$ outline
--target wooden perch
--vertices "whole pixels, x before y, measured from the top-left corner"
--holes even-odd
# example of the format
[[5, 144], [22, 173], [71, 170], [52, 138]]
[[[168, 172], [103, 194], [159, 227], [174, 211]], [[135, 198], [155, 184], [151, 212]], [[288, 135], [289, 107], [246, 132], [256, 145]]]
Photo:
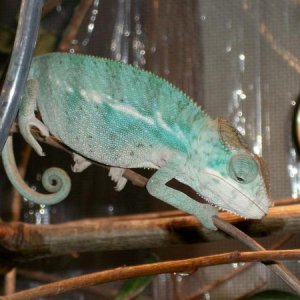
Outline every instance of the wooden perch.
[[48, 284], [19, 292], [9, 296], [0, 296], [0, 300], [27, 300], [56, 295], [75, 290], [84, 287], [97, 285], [102, 283], [142, 276], [155, 275], [165, 273], [174, 273], [191, 272], [191, 270], [197, 270], [197, 268], [228, 263], [241, 262], [248, 262], [270, 260], [295, 260], [300, 258], [300, 250], [274, 250], [250, 252], [237, 252], [239, 251], [208, 256], [187, 259], [170, 261], [134, 266], [127, 266], [79, 276]]
[[[130, 216], [88, 219], [64, 223], [56, 225], [44, 225], [28, 224], [16, 222], [0, 224], [0, 241], [1, 257], [5, 259], [0, 264], [9, 268], [8, 262], [15, 264], [27, 260], [50, 256], [57, 256], [77, 252], [112, 250], [137, 249], [156, 247], [163, 247], [180, 244], [189, 243], [208, 242], [228, 238], [224, 233], [217, 231], [210, 231], [202, 227], [195, 218], [176, 211], [168, 212]], [[296, 232], [300, 230], [300, 205], [272, 207], [268, 215], [261, 221], [247, 221], [225, 213], [218, 214], [221, 218], [240, 227], [248, 234], [254, 236], [267, 236], [274, 233], [283, 234], [287, 232]]]

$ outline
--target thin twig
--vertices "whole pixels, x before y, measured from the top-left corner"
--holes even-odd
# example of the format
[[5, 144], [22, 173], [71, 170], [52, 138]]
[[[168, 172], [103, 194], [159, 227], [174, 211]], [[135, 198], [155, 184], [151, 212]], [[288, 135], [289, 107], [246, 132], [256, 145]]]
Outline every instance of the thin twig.
[[224, 264], [244, 262], [274, 260], [296, 260], [300, 258], [300, 250], [264, 250], [266, 251], [244, 252], [240, 252], [236, 251], [232, 252], [188, 259], [179, 260], [132, 266], [121, 267], [113, 269], [75, 277], [57, 282], [48, 284], [13, 294], [13, 295], [0, 297], [0, 300], [27, 300], [56, 295], [78, 289], [84, 287], [97, 285], [103, 283], [126, 279], [135, 277], [155, 275], [165, 273], [182, 272], [186, 272], [202, 267]]
[[[21, 276], [27, 279], [28, 279], [42, 283], [49, 283], [63, 280], [64, 278], [60, 276], [54, 274], [50, 274], [43, 272], [32, 271], [20, 269], [19, 268], [16, 275]], [[116, 290], [109, 289], [105, 287], [100, 287], [94, 286], [96, 287], [89, 287], [78, 289], [78, 291], [81, 291], [85, 293], [91, 294], [95, 296], [101, 297], [102, 300], [109, 299], [110, 299], [117, 294]]]
[[277, 206], [289, 205], [298, 204], [300, 203], [300, 198], [294, 198], [288, 197], [290, 198], [286, 198], [278, 199], [274, 200], [274, 205]]
[[[260, 251], [266, 250], [261, 245], [244, 233], [234, 226], [214, 215], [214, 222], [217, 227], [249, 247], [250, 249]], [[300, 282], [297, 277], [288, 270], [288, 268], [280, 262], [272, 261], [268, 267], [274, 272], [283, 280], [285, 281], [287, 285], [291, 288], [300, 296]]]
[[[213, 289], [214, 289], [229, 280], [246, 271], [252, 267], [257, 263], [248, 263], [231, 272], [212, 282], [207, 284], [190, 295], [184, 300], [195, 300], [199, 297]], [[293, 237], [294, 237], [294, 234], [287, 234], [281, 239], [279, 241], [272, 245], [271, 249], [274, 250], [279, 248], [286, 243]]]
[[4, 294], [6, 295], [10, 295], [15, 293], [16, 289], [16, 268], [12, 268], [6, 275], [5, 273], [4, 284]]
[[[20, 215], [22, 203], [22, 196], [16, 191], [18, 190], [13, 189], [12, 192], [11, 202], [12, 216], [11, 221], [16, 222], [20, 220]], [[26, 172], [28, 164], [32, 150], [32, 148], [26, 143], [23, 148], [22, 150], [21, 159], [18, 168], [20, 176], [24, 179]]]
[[229, 280], [243, 272], [244, 272], [249, 269], [255, 265], [255, 263], [248, 263], [243, 266], [231, 272], [212, 282], [207, 284], [189, 296], [190, 297], [185, 298], [185, 300], [194, 300], [198, 298], [204, 294], [216, 288], [221, 285], [225, 282]]
[[[300, 74], [300, 60], [294, 54], [289, 51], [283, 46], [281, 45], [272, 33], [268, 28], [264, 22], [260, 22], [259, 25], [259, 30], [260, 34], [266, 41], [270, 46], [273, 51], [279, 55], [281, 59], [285, 61], [288, 65], [291, 68], [299, 74]], [[249, 6], [248, 4], [249, 0], [245, 0], [242, 4], [242, 9], [254, 20], [254, 16], [249, 11]]]
[[240, 296], [234, 300], [242, 300], [247, 299], [257, 293], [257, 291], [261, 290], [268, 282], [267, 281], [265, 278], [258, 278], [258, 282], [254, 288], [249, 291], [248, 291], [241, 296]]
[[75, 51], [78, 50], [78, 45], [73, 45], [72, 43], [76, 38], [79, 30], [83, 22], [85, 17], [91, 6], [93, 2], [93, 0], [81, 0], [79, 4], [75, 9], [74, 13], [70, 22], [60, 43], [58, 47], [58, 51], [65, 52], [69, 51], [71, 47], [75, 49]]
[[61, 5], [62, 1], [63, 0], [47, 0], [43, 7], [42, 13], [42, 17], [44, 17], [54, 10], [58, 5]]
[[[20, 220], [20, 215], [22, 203], [22, 198], [20, 194], [14, 189], [12, 191], [11, 203], [12, 221], [16, 222]], [[11, 270], [5, 275], [4, 292], [5, 295], [9, 295], [15, 293], [16, 281], [16, 268], [14, 268]], [[32, 149], [28, 144], [25, 144], [23, 149], [21, 158], [20, 163], [18, 169], [21, 177], [24, 178], [25, 176], [30, 156]]]

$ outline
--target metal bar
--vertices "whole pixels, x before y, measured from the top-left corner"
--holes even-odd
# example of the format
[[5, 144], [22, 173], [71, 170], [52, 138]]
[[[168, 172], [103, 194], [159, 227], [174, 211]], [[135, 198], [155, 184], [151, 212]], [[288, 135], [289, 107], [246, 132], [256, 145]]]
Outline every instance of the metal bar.
[[40, 20], [42, 7], [45, 0], [23, 0], [21, 5], [19, 21], [13, 49], [9, 66], [1, 94], [0, 99], [0, 153], [1, 153], [6, 141], [11, 126], [16, 116], [19, 106], [21, 97], [28, 74], [31, 62], [33, 50], [36, 42]]

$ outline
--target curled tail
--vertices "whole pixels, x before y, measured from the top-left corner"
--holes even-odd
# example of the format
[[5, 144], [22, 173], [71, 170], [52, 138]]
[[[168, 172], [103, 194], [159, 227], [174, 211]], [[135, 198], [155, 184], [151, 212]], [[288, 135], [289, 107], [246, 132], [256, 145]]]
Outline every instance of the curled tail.
[[6, 143], [2, 153], [2, 158], [4, 167], [7, 175], [10, 181], [17, 191], [25, 198], [38, 204], [51, 205], [55, 204], [65, 199], [68, 195], [70, 191], [71, 185], [71, 181], [67, 173], [63, 169], [53, 167], [48, 169], [43, 173], [42, 178], [42, 183], [44, 187], [50, 194], [44, 194], [37, 192], [33, 190], [25, 183], [23, 179], [20, 175], [16, 164], [13, 149], [13, 141], [11, 136], [9, 136]]

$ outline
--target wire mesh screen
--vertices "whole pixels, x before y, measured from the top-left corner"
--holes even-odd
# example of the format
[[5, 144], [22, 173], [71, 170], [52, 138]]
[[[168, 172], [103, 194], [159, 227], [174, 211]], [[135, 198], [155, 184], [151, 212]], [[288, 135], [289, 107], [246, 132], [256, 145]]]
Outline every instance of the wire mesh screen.
[[298, 165], [295, 159], [295, 151], [291, 143], [291, 112], [299, 93], [299, 75], [300, 67], [298, 58], [299, 52], [299, 21], [300, 5], [299, 1], [209, 1], [201, 0], [199, 4], [199, 14], [202, 37], [203, 61], [204, 107], [213, 117], [222, 116], [228, 118], [246, 138], [257, 154], [262, 154], [267, 161], [271, 179], [272, 195], [276, 198], [292, 194], [295, 198], [299, 193]]

